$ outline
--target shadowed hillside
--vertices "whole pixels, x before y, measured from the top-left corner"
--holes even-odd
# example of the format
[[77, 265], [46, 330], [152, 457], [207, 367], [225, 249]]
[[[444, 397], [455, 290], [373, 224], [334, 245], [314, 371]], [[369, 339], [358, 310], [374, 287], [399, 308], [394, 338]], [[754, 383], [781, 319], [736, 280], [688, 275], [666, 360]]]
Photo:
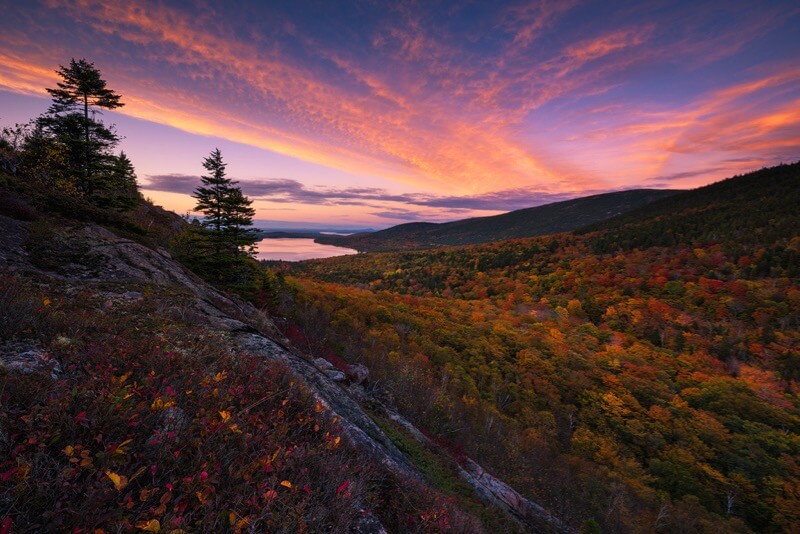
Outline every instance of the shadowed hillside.
[[477, 244], [563, 232], [572, 230], [628, 212], [677, 193], [673, 190], [638, 189], [597, 195], [518, 210], [495, 216], [465, 219], [441, 224], [419, 222], [400, 225], [376, 232], [358, 234], [351, 236], [320, 236], [316, 242], [351, 248], [361, 251], [384, 251], [437, 248], [443, 246]]
[[800, 226], [800, 162], [764, 169], [725, 180], [663, 199], [615, 218], [588, 226], [579, 230], [579, 234], [597, 232], [588, 239], [598, 252], [609, 251], [618, 248], [627, 249], [695, 243], [723, 243], [730, 247], [740, 247], [744, 245], [769, 244], [796, 231]]

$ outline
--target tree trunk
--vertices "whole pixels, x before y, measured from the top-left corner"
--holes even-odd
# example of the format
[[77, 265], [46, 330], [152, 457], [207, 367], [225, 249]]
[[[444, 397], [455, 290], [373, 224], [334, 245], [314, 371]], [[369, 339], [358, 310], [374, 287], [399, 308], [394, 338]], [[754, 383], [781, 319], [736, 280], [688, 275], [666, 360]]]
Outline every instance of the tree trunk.
[[88, 111], [88, 93], [83, 93], [84, 105], [84, 119], [85, 117], [84, 126], [85, 133], [84, 158], [84, 193], [91, 196], [89, 159], [89, 134]]

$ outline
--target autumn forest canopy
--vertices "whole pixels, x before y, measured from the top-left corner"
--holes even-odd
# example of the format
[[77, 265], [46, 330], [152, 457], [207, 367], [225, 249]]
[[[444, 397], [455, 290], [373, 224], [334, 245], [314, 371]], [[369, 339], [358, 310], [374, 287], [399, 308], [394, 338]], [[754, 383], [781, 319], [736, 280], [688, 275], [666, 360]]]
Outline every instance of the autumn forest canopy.
[[[120, 135], [93, 112], [126, 105], [91, 61], [74, 59], [60, 68], [48, 112], [26, 124], [5, 126], [0, 137], [0, 215], [6, 235], [0, 277], [0, 342], [5, 354], [39, 354], [47, 372], [22, 359], [0, 366], [0, 514], [3, 531], [49, 530], [142, 531], [350, 530], [369, 514], [392, 531], [522, 531], [532, 525], [486, 501], [461, 475], [472, 460], [555, 518], [561, 530], [587, 532], [795, 532], [800, 519], [800, 162], [773, 166], [686, 191], [620, 193], [593, 200], [596, 211], [578, 224], [569, 210], [585, 201], [456, 225], [457, 234], [426, 226], [353, 238], [375, 252], [291, 264], [254, 260], [253, 202], [227, 174], [227, 160], [213, 147], [196, 158], [204, 173], [192, 192], [197, 217], [181, 217], [153, 205], [141, 195], [132, 163], [118, 148]], [[343, 439], [342, 425], [288, 366], [228, 347], [235, 334], [259, 331], [243, 318], [251, 311], [281, 347], [342, 376], [327, 385], [352, 397], [422, 476], [410, 482]], [[91, 266], [103, 259], [92, 240], [113, 240], [182, 264], [179, 276], [128, 285]], [[207, 311], [228, 298], [236, 321]], [[215, 287], [197, 303], [186, 288]], [[424, 438], [386, 414], [393, 411], [410, 421]], [[230, 327], [224, 334], [203, 326], [214, 319]], [[538, 236], [509, 239], [535, 225]], [[130, 255], [122, 271], [142, 268]], [[551, 227], [530, 219], [538, 212]], [[370, 378], [351, 376], [363, 367]]]

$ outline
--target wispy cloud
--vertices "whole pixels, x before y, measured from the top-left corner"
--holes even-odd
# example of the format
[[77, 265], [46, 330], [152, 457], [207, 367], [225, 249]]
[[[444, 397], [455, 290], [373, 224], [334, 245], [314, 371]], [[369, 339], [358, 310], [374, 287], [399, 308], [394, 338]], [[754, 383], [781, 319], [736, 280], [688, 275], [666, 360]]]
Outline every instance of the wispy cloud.
[[371, 215], [385, 219], [390, 219], [408, 222], [421, 221], [422, 219], [419, 212], [410, 210], [398, 209], [392, 209], [390, 210], [386, 210], [374, 212], [370, 212]]

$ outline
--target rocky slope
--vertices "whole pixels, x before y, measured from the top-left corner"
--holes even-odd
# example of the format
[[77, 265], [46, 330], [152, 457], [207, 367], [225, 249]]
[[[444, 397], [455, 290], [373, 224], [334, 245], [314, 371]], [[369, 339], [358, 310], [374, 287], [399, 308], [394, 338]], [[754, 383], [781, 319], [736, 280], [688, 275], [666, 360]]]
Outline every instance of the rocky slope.
[[[425, 477], [368, 414], [363, 406], [401, 423], [408, 432], [427, 447], [436, 448], [417, 430], [364, 388], [367, 369], [353, 369], [349, 377], [330, 367], [321, 358], [315, 361], [292, 348], [288, 340], [280, 334], [270, 318], [246, 302], [215, 290], [172, 259], [165, 249], [152, 249], [129, 239], [123, 238], [96, 224], [85, 222], [61, 222], [58, 226], [40, 221], [33, 222], [0, 215], [0, 271], [13, 278], [34, 277], [77, 288], [93, 288], [105, 295], [109, 307], [116, 301], [142, 299], [141, 291], [114, 291], [115, 284], [128, 286], [133, 283], [147, 291], [181, 294], [182, 312], [211, 329], [225, 333], [238, 350], [284, 363], [300, 378], [323, 407], [340, 421], [343, 435], [364, 455], [407, 478], [426, 483]], [[534, 531], [570, 531], [567, 527], [541, 507], [525, 499], [507, 485], [493, 477], [472, 460], [464, 459], [458, 468], [458, 473], [473, 489], [476, 495], [499, 513], [507, 513], [522, 529]], [[4, 364], [7, 369], [35, 366], [41, 363], [28, 347], [10, 348], [4, 347]], [[381, 526], [367, 520], [368, 530], [381, 532]]]

